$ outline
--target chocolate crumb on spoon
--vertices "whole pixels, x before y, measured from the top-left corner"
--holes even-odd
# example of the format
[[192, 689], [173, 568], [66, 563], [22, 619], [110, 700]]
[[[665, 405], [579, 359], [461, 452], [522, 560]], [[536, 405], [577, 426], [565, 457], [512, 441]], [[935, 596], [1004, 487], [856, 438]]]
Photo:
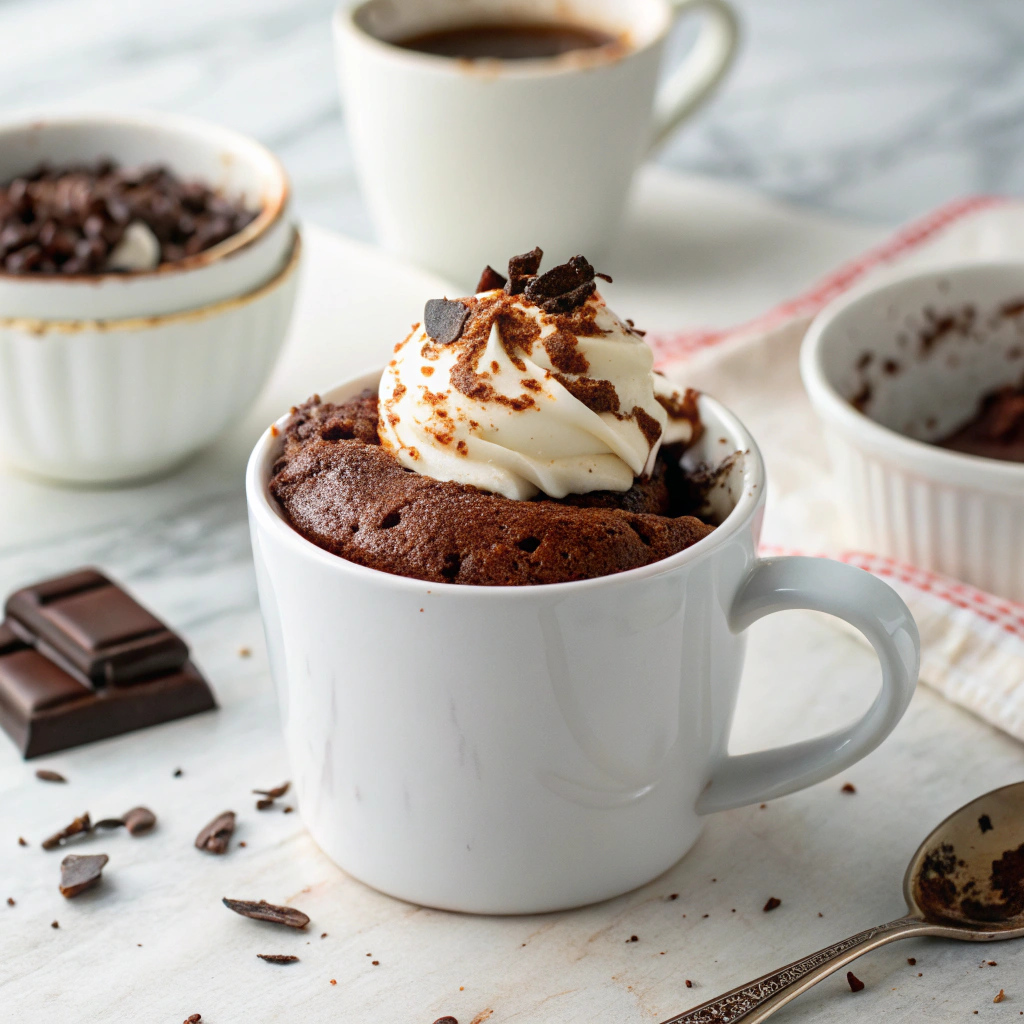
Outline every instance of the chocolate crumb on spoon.
[[[831, 973], [846, 967], [859, 956], [898, 939], [929, 936], [977, 942], [987, 942], [1024, 937], [1024, 781], [992, 791], [971, 802], [944, 820], [923, 842], [909, 864], [902, 886], [908, 909], [906, 916], [861, 932], [667, 1020], [662, 1024], [692, 1024], [727, 1020], [732, 1024], [761, 1022]], [[977, 825], [981, 816], [987, 816], [993, 827], [984, 831]], [[850, 986], [855, 992], [862, 983], [851, 974]]]
[[226, 811], [219, 815], [200, 831], [195, 841], [196, 848], [214, 854], [223, 854], [227, 851], [230, 839], [235, 830], [236, 818], [234, 811]]
[[310, 918], [304, 913], [294, 908], [270, 904], [262, 900], [258, 902], [223, 898], [222, 901], [229, 909], [242, 916], [288, 926], [293, 928], [302, 929], [308, 925]]

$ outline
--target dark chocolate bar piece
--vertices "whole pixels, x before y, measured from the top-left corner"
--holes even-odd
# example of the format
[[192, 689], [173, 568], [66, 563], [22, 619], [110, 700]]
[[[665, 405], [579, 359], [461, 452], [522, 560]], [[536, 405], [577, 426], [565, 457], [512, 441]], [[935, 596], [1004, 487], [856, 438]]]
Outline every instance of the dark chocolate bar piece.
[[94, 687], [121, 686], [182, 669], [189, 653], [184, 642], [117, 585], [95, 569], [84, 569], [68, 575], [42, 582], [15, 592], [7, 601], [6, 610], [10, 626], [18, 636], [69, 673]]
[[26, 758], [47, 754], [212, 709], [217, 706], [208, 684], [189, 661], [166, 674], [126, 685], [90, 689], [18, 637], [6, 622], [0, 625], [0, 725], [9, 734]]

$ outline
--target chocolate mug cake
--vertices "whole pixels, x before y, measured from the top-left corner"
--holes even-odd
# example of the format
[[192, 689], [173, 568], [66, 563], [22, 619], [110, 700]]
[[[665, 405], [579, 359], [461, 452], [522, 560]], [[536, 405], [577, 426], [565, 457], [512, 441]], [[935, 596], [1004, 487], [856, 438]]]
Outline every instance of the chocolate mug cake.
[[311, 542], [343, 558], [385, 572], [436, 582], [482, 585], [531, 585], [589, 579], [647, 565], [682, 551], [711, 533], [714, 527], [701, 519], [698, 480], [681, 469], [680, 456], [702, 431], [695, 392], [680, 393], [653, 370], [653, 353], [631, 321], [618, 319], [597, 291], [595, 269], [581, 255], [542, 274], [540, 249], [510, 260], [508, 278], [487, 267], [475, 295], [457, 300], [435, 299], [426, 304], [424, 320], [395, 349], [376, 394], [368, 392], [336, 405], [314, 397], [294, 411], [284, 427], [284, 449], [273, 469], [270, 490], [290, 524]]

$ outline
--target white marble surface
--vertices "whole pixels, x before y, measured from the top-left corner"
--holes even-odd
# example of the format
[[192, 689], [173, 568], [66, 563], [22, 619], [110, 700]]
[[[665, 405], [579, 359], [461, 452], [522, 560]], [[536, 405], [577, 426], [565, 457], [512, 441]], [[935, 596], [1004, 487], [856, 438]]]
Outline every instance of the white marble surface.
[[[381, 315], [373, 303], [396, 274], [377, 258], [311, 231], [309, 278], [294, 344], [274, 384], [245, 424], [177, 476], [118, 491], [67, 491], [0, 475], [0, 590], [88, 561], [105, 565], [185, 634], [219, 694], [222, 711], [43, 760], [71, 778], [67, 787], [42, 784], [0, 739], [0, 1020], [170, 1021], [201, 1011], [204, 1021], [431, 1021], [448, 1012], [467, 1024], [492, 1009], [492, 1020], [627, 1023], [658, 1020], [833, 940], [901, 913], [899, 879], [916, 842], [946, 813], [981, 791], [1022, 777], [1022, 747], [923, 690], [893, 737], [850, 774], [859, 794], [842, 797], [837, 780], [769, 805], [716, 816], [690, 858], [638, 893], [584, 911], [532, 919], [474, 919], [419, 910], [375, 894], [339, 873], [307, 838], [296, 815], [256, 814], [248, 790], [287, 777], [264, 655], [244, 515], [240, 472], [256, 431], [283, 406], [371, 360], [438, 286], [420, 276], [402, 274], [402, 299]], [[968, 190], [1021, 187], [1023, 77], [1016, 55], [1024, 29], [1020, 1], [891, 0], [887, 3], [746, 0], [748, 41], [736, 73], [720, 97], [665, 154], [663, 162], [775, 193], [825, 212], [892, 223]], [[154, 107], [210, 117], [254, 134], [282, 153], [294, 179], [301, 213], [362, 238], [370, 232], [353, 181], [336, 98], [325, 0], [101, 0], [9, 0], [0, 7], [0, 114], [30, 107]], [[716, 185], [647, 174], [615, 257], [619, 308], [652, 327], [741, 321], [881, 236], [881, 228], [784, 211]], [[837, 976], [779, 1015], [779, 1020], [944, 1021], [1024, 1010], [1024, 950], [925, 942], [878, 951], [856, 968], [868, 988], [854, 997]], [[737, 752], [814, 733], [861, 712], [878, 681], [868, 652], [808, 614], [790, 613], [754, 627], [734, 745]], [[81, 847], [112, 856], [103, 887], [70, 903], [56, 891], [60, 854], [43, 854], [38, 840], [78, 813], [117, 814], [138, 801], [154, 807], [162, 825], [149, 839], [110, 836]], [[218, 904], [225, 895], [293, 902], [314, 917], [309, 938], [235, 918]], [[239, 847], [223, 858], [205, 857], [190, 846], [198, 827], [229, 805], [240, 812]], [[279, 969], [254, 959], [257, 952], [296, 952], [301, 963]], [[719, 231], [694, 231], [696, 208], [720, 210]], [[770, 916], [759, 909], [771, 894], [784, 901]]]
[[[666, 165], [751, 187], [819, 210], [890, 223], [914, 217], [950, 197], [980, 191], [1024, 192], [1024, 61], [1024, 6], [1017, 0], [734, 0], [744, 17], [745, 43], [734, 73], [716, 99], [672, 143], [661, 158]], [[27, 107], [151, 107], [206, 117], [251, 133], [281, 153], [294, 179], [302, 215], [362, 239], [371, 232], [356, 189], [335, 86], [329, 26], [332, 0], [8, 0], [0, 6], [0, 115]], [[692, 34], [682, 29], [675, 50], [684, 50]]]
[[[73, 1020], [78, 1024], [179, 1020], [198, 1011], [209, 1024], [274, 1021], [423, 1022], [451, 1013], [462, 1023], [638, 1024], [657, 1021], [823, 945], [901, 914], [900, 880], [905, 862], [931, 827], [962, 802], [1024, 774], [1022, 746], [922, 689], [891, 738], [847, 775], [859, 792], [843, 796], [837, 779], [771, 804], [714, 816], [693, 852], [661, 879], [628, 896], [581, 911], [530, 918], [476, 918], [419, 909], [374, 893], [340, 873], [313, 845], [296, 815], [255, 812], [250, 789], [275, 785], [288, 777], [257, 612], [241, 485], [245, 456], [260, 425], [294, 397], [372, 362], [436, 284], [416, 273], [396, 271], [377, 255], [312, 229], [296, 327], [274, 382], [249, 419], [200, 459], [168, 479], [119, 491], [68, 491], [0, 474], [0, 591], [80, 563], [100, 563], [185, 635], [217, 691], [220, 711], [24, 764], [5, 740], [0, 748], [0, 1020]], [[869, 651], [812, 614], [793, 612], [754, 626], [732, 747], [736, 753], [820, 733], [863, 712], [877, 687], [878, 669]], [[855, 968], [867, 988], [854, 997], [838, 975], [782, 1012], [779, 1021], [950, 1021], [979, 1012], [1016, 1015], [1024, 1005], [1024, 949], [922, 941], [879, 950]], [[115, 815], [139, 802], [155, 809], [161, 825], [150, 837], [102, 836], [74, 847], [111, 856], [101, 887], [70, 902], [57, 892], [60, 853], [39, 850], [39, 840], [78, 814]], [[288, 902], [313, 918], [308, 937], [235, 917], [219, 904], [222, 896]], [[228, 806], [239, 813], [238, 845], [221, 859], [191, 847], [198, 828]], [[58, 769], [71, 780], [65, 787], [35, 780], [37, 765]], [[258, 953], [296, 953], [301, 962], [280, 968], [255, 959]], [[676, 185], [680, 195], [707, 203], [709, 192]], [[758, 237], [758, 203], [743, 207]], [[760, 909], [771, 895], [784, 901], [770, 916]], [[807, 240], [808, 227], [798, 221], [792, 238]], [[1005, 1004], [990, 1003], [1000, 987], [1009, 993]], [[392, 297], [383, 317], [379, 298]]]

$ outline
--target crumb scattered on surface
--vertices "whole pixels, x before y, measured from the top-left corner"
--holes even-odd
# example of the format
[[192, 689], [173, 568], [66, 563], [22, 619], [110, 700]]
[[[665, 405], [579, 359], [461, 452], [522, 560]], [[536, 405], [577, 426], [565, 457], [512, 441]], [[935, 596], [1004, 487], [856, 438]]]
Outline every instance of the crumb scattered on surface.
[[847, 794], [855, 794], [857, 791], [855, 786], [852, 783], [848, 782], [841, 787], [841, 792]]
[[177, 768], [172, 772], [173, 777], [177, 778], [183, 776], [183, 771], [181, 768]]
[[252, 652], [250, 648], [246, 646], [243, 646], [238, 649], [238, 656], [243, 659], [251, 657]]
[[693, 984], [692, 980], [686, 978], [685, 982], [685, 986], [688, 988], [692, 988]]
[[1000, 989], [998, 993], [993, 1000], [994, 1003], [1001, 1003], [1005, 998], [1005, 993], [1003, 989]]
[[865, 983], [855, 976], [852, 971], [848, 971], [846, 977], [851, 991], [855, 993], [865, 989]]
[[12, 897], [8, 897], [7, 900], [7, 904], [12, 907], [16, 905], [15, 901]]
[[767, 913], [781, 906], [781, 900], [773, 896], [768, 899], [763, 908], [763, 911]]
[[917, 961], [915, 960], [917, 959], [912, 957], [907, 959], [907, 963], [912, 966], [916, 965]]
[[628, 943], [634, 943], [638, 942], [638, 936], [634, 934], [629, 937], [626, 941]]
[[51, 928], [54, 929], [59, 929], [59, 921], [55, 920], [51, 922]]
[[19, 846], [25, 847], [29, 845], [27, 841], [22, 837], [19, 836], [17, 841]]

